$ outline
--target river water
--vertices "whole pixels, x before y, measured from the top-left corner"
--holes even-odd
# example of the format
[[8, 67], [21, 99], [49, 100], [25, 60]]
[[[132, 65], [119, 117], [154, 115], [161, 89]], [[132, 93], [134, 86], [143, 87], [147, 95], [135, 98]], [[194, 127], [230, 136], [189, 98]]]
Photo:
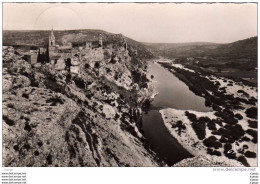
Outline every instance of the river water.
[[206, 112], [211, 110], [205, 106], [205, 99], [201, 97], [196, 95], [190, 90], [186, 84], [178, 79], [175, 75], [171, 73], [160, 65], [156, 63], [150, 63], [148, 69], [148, 75], [154, 75], [153, 84], [159, 93], [154, 99], [152, 103], [149, 111], [142, 116], [144, 134], [153, 149], [159, 156], [165, 160], [167, 164], [171, 166], [171, 165], [180, 161], [185, 158], [192, 157], [192, 155], [181, 146], [175, 138], [171, 136], [164, 124], [160, 113], [159, 112], [160, 109], [169, 108], [184, 110], [193, 110]]

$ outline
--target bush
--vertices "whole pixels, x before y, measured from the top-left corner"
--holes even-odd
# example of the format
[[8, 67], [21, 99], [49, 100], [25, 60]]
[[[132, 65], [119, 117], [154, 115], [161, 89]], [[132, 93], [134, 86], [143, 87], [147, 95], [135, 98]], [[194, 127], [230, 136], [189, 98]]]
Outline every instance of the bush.
[[89, 69], [90, 67], [90, 66], [87, 62], [85, 65], [85, 69]]
[[195, 132], [199, 139], [202, 140], [205, 138], [206, 134], [206, 127], [205, 123], [197, 122], [191, 124], [193, 129], [194, 129]]
[[222, 121], [218, 119], [214, 119], [211, 121], [215, 123], [216, 124], [217, 124], [222, 127], [223, 125]]
[[257, 142], [257, 131], [256, 131], [252, 129], [249, 129], [245, 132], [247, 133], [253, 137], [252, 142], [256, 144]]
[[217, 130], [216, 126], [214, 121], [210, 121], [207, 125], [210, 131], [211, 130]]
[[254, 121], [248, 120], [248, 126], [251, 128], [257, 128], [257, 121]]
[[248, 129], [247, 131], [246, 129], [246, 133], [247, 133], [253, 137], [253, 138], [257, 138], [257, 131], [256, 131], [252, 129]]
[[14, 126], [15, 124], [15, 122], [7, 117], [8, 116], [3, 115], [3, 119], [7, 125], [8, 124], [10, 126]]
[[220, 152], [216, 150], [210, 149], [212, 148], [207, 148], [207, 153], [211, 155], [221, 156], [221, 152]]
[[251, 139], [246, 136], [244, 136], [243, 138], [242, 136], [242, 141], [249, 142], [250, 140]]
[[232, 149], [232, 145], [230, 143], [226, 143], [224, 146], [224, 153], [225, 153]]
[[74, 81], [75, 83], [78, 88], [85, 89], [85, 83], [83, 79], [76, 77], [75, 76]]
[[213, 148], [217, 149], [219, 148], [223, 146], [222, 145], [218, 140], [217, 142], [217, 138], [214, 136], [210, 136], [210, 137], [204, 140], [203, 142], [205, 146], [210, 147], [215, 147]]
[[224, 137], [225, 136], [220, 136], [222, 137], [218, 140], [222, 143], [227, 143], [229, 141], [228, 138]]
[[224, 128], [225, 128], [224, 135], [230, 139], [228, 140], [232, 139], [237, 140], [245, 134], [245, 132], [242, 127], [241, 125], [237, 124], [233, 125], [225, 125]]
[[185, 111], [185, 114], [191, 122], [197, 122], [197, 120], [196, 115], [191, 113], [187, 111]]
[[218, 111], [214, 113], [215, 116], [220, 117], [221, 117], [221, 112], [218, 112]]
[[256, 153], [250, 151], [246, 151], [245, 154], [246, 157], [249, 158], [256, 158]]
[[247, 161], [245, 157], [243, 156], [239, 156], [237, 160], [243, 164], [244, 166], [249, 167], [250, 166]]
[[242, 120], [243, 118], [244, 117], [240, 114], [239, 113], [235, 114], [235, 116], [238, 120]]
[[248, 108], [245, 112], [247, 116], [247, 117], [255, 119], [257, 119], [257, 108], [255, 107], [250, 107], [252, 108]]
[[186, 127], [181, 120], [180, 120], [176, 122], [176, 126], [174, 127], [178, 127], [178, 134], [181, 135], [181, 131], [186, 129]]
[[236, 155], [232, 149], [232, 145], [230, 143], [226, 143], [224, 146], [224, 152], [225, 156], [231, 159], [236, 159]]

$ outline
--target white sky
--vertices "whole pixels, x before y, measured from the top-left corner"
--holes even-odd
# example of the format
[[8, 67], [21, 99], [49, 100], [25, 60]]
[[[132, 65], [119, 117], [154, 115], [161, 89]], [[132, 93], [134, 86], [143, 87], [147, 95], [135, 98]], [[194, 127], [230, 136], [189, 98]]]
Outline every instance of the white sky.
[[182, 4], [168, 3], [161, 4], [157, 3], [147, 4], [149, 3], [115, 3], [111, 4], [99, 3], [21, 3], [3, 3], [3, 30], [30, 30], [51, 29], [52, 24], [55, 30], [74, 29], [101, 29], [113, 33], [121, 33], [136, 40], [146, 42], [159, 42], [163, 43], [178, 42], [210, 42], [227, 43], [251, 37], [257, 35], [257, 4], [223, 4], [196, 4], [184, 3]]

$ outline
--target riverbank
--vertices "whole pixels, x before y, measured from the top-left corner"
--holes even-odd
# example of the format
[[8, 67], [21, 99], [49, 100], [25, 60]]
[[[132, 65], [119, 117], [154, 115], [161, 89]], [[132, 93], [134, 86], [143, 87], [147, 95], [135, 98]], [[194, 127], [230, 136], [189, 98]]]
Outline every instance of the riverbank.
[[166, 126], [173, 136], [188, 150], [194, 155], [205, 154], [218, 156], [236, 160], [242, 163], [246, 166], [257, 166], [257, 88], [232, 81], [233, 80], [196, 71], [190, 71], [184, 67], [177, 66], [167, 63], [160, 63], [181, 80], [197, 95], [202, 97], [206, 100], [205, 104], [212, 108], [212, 112], [203, 113], [195, 111], [187, 111], [171, 109], [165, 109], [160, 111], [164, 120]]

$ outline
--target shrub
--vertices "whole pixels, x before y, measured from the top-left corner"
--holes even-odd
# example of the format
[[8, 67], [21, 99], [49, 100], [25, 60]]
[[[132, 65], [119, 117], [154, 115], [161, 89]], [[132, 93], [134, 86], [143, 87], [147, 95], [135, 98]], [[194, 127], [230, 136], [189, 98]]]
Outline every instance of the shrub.
[[7, 125], [8, 124], [10, 126], [14, 126], [15, 124], [15, 122], [7, 117], [8, 116], [3, 115], [3, 119]]
[[212, 107], [214, 111], [216, 111], [220, 112], [221, 110], [221, 109], [218, 105], [214, 104], [213, 103]]
[[257, 131], [256, 131], [252, 129], [249, 129], [245, 132], [247, 133], [253, 137], [252, 142], [256, 144], [257, 142]]
[[210, 149], [212, 148], [207, 148], [207, 153], [211, 155], [221, 156], [221, 152], [220, 152], [216, 150]]
[[232, 145], [230, 143], [226, 143], [224, 146], [224, 152], [225, 156], [231, 159], [236, 159], [236, 155], [232, 149]]
[[214, 121], [210, 121], [207, 125], [210, 131], [211, 130], [217, 130], [216, 126]]
[[100, 67], [100, 63], [99, 62], [95, 62], [94, 66], [95, 68], [99, 68]]
[[232, 149], [232, 145], [230, 143], [226, 143], [224, 146], [224, 153], [227, 152]]
[[222, 127], [223, 125], [222, 121], [218, 119], [214, 119], [211, 121], [215, 123], [216, 124], [217, 124]]
[[250, 107], [252, 108], [248, 108], [245, 112], [247, 116], [247, 117], [256, 119], [257, 117], [257, 108], [255, 107]]
[[205, 123], [197, 122], [195, 122], [191, 124], [193, 129], [194, 129], [195, 132], [199, 139], [202, 140], [205, 138], [206, 134], [206, 127]]
[[211, 121], [212, 120], [208, 117], [200, 117], [199, 120], [199, 122], [202, 122], [207, 123]]
[[218, 117], [221, 117], [221, 112], [215, 112], [214, 115]]
[[250, 151], [246, 151], [245, 154], [246, 157], [249, 158], [256, 158], [256, 153]]
[[254, 121], [248, 120], [248, 126], [251, 128], [257, 128], [257, 121]]
[[248, 129], [247, 131], [246, 129], [246, 133], [247, 133], [253, 137], [253, 138], [257, 138], [257, 131], [256, 131], [252, 129]]
[[78, 77], [75, 77], [74, 80], [75, 83], [78, 88], [85, 89], [85, 84], [84, 80]]
[[205, 146], [210, 147], [215, 147], [213, 148], [217, 149], [219, 148], [223, 146], [222, 145], [218, 140], [217, 142], [217, 138], [214, 136], [210, 136], [210, 137], [204, 140], [203, 142]]
[[222, 143], [227, 143], [228, 142], [228, 138], [227, 138], [223, 136], [220, 136], [222, 137], [218, 140]]
[[243, 164], [244, 166], [249, 167], [250, 166], [247, 161], [245, 157], [243, 156], [239, 156], [237, 160]]
[[235, 114], [235, 116], [238, 120], [242, 120], [243, 118], [244, 117], [240, 114], [239, 113]]
[[185, 131], [186, 127], [181, 120], [180, 120], [176, 122], [176, 126], [174, 127], [178, 127], [178, 134], [181, 135], [181, 131], [184, 129]]
[[250, 140], [251, 139], [246, 136], [244, 136], [243, 138], [242, 136], [242, 141], [249, 142]]
[[87, 62], [85, 65], [85, 69], [89, 69], [90, 67], [90, 66]]
[[224, 135], [224, 136], [229, 138], [230, 142], [233, 142], [233, 140], [237, 140], [245, 134], [245, 132], [242, 127], [241, 125], [237, 124], [233, 125], [226, 125], [224, 126], [224, 130], [222, 135]]
[[197, 122], [197, 120], [196, 115], [191, 113], [187, 111], [185, 111], [185, 114], [191, 122]]

